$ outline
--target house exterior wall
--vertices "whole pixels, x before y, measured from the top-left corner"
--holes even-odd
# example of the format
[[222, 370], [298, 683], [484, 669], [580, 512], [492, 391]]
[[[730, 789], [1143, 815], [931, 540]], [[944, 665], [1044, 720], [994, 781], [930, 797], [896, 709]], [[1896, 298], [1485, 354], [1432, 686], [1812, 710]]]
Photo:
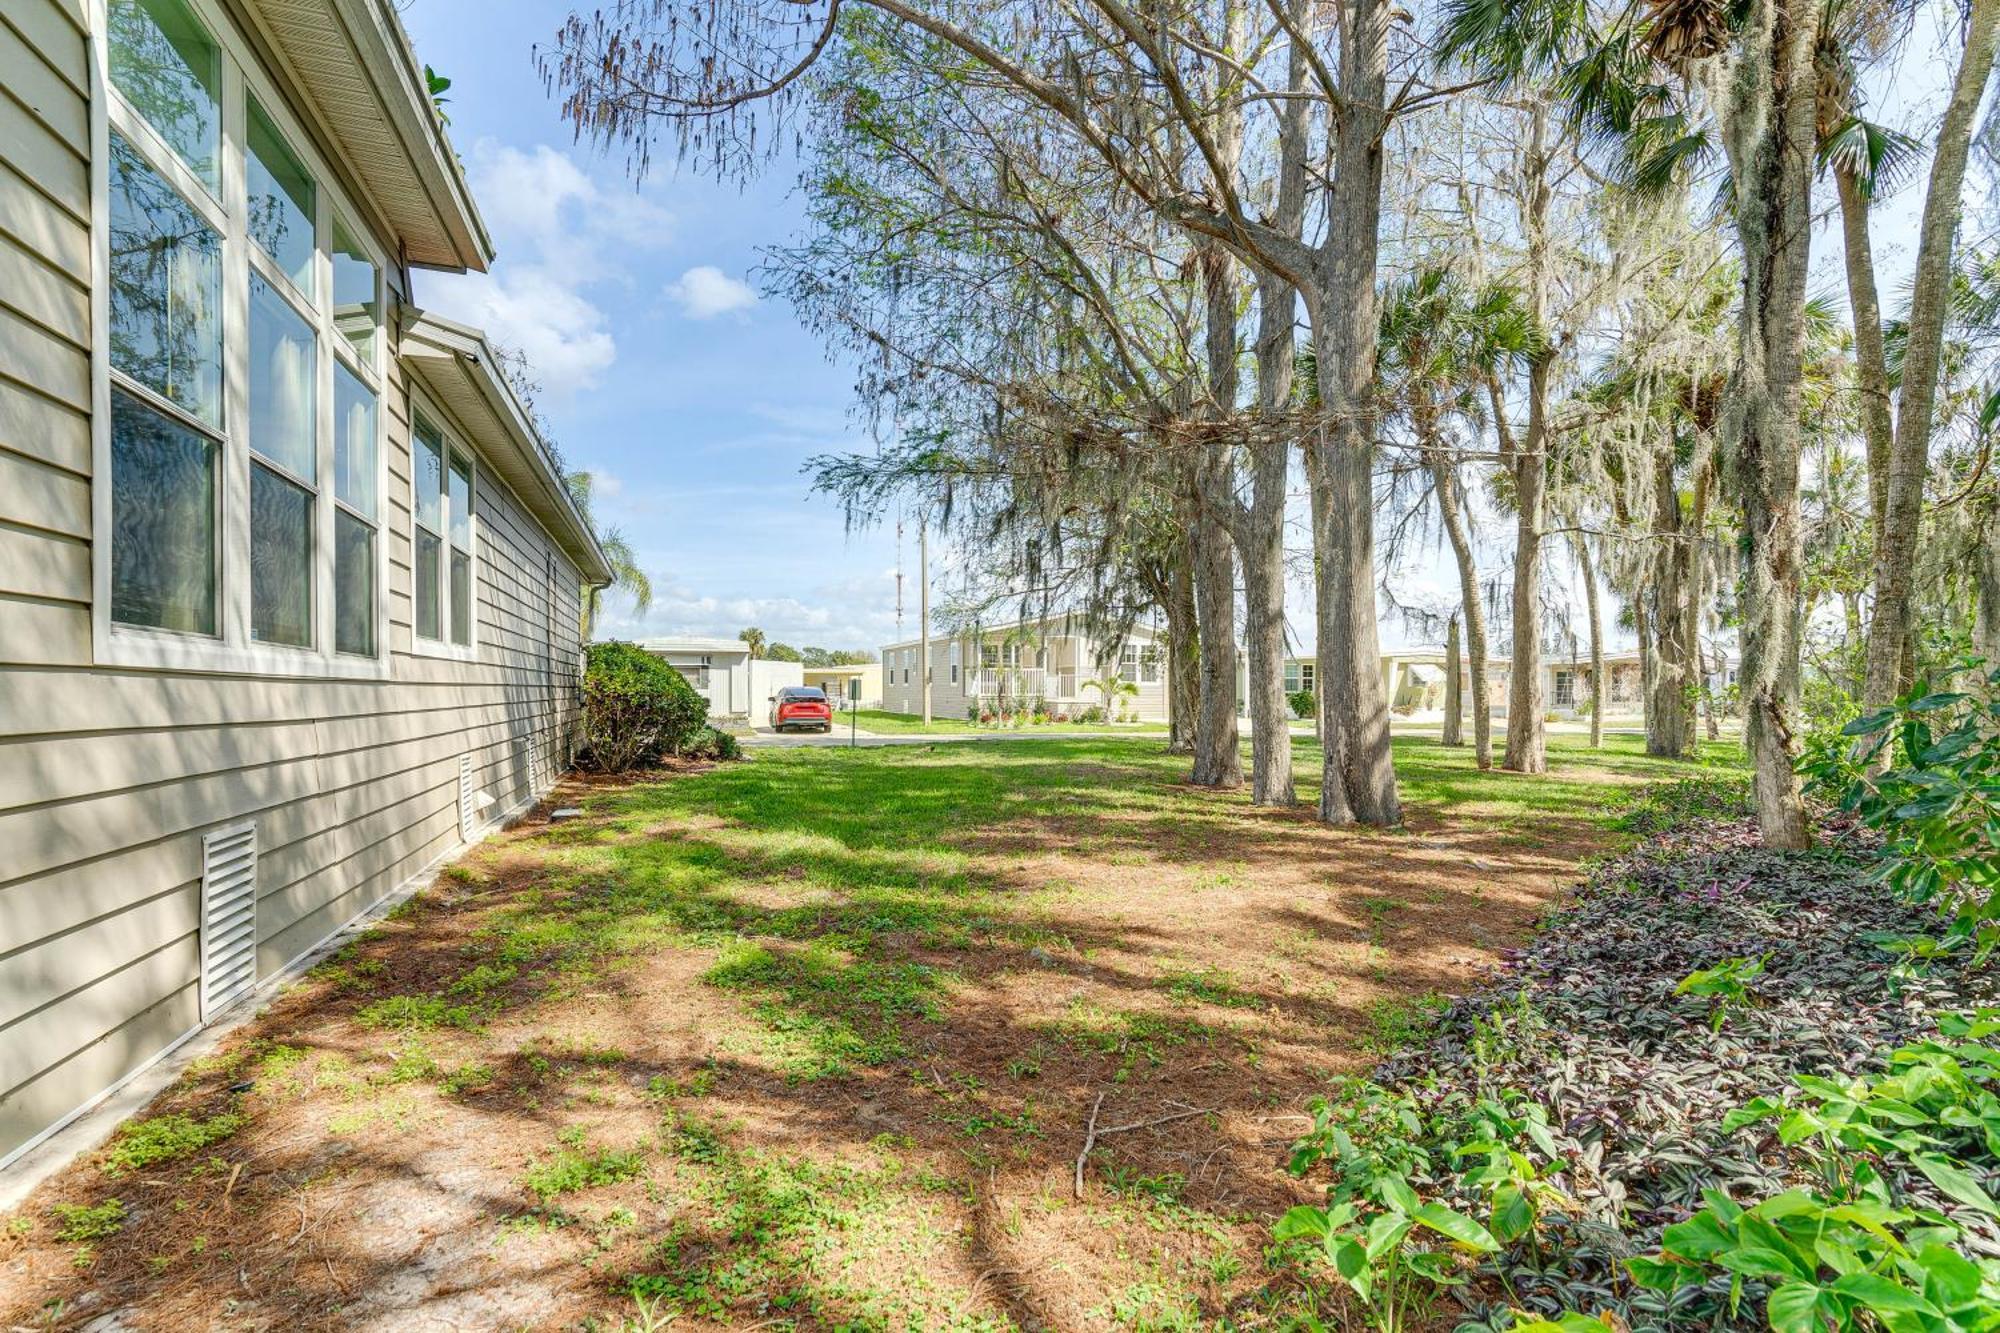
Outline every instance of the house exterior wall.
[[772, 698], [778, 689], [789, 686], [800, 686], [804, 684], [804, 668], [797, 662], [761, 659], [753, 659], [748, 663], [747, 680], [749, 691], [746, 712], [751, 719], [761, 724], [768, 718]]
[[[934, 720], [964, 720], [979, 697], [980, 645], [1003, 645], [1011, 637], [1021, 643], [1021, 667], [1029, 667], [1036, 643], [1020, 639], [1020, 627], [1004, 627], [973, 635], [935, 637], [930, 641], [931, 703]], [[914, 716], [922, 712], [921, 676], [922, 664], [917, 640], [886, 646], [882, 651], [882, 709]], [[1051, 627], [1048, 632], [1049, 652], [1067, 656], [1073, 642], [1076, 691], [1071, 697], [1045, 692], [1044, 697], [1055, 703], [1091, 705], [1102, 703], [1098, 692], [1082, 683], [1098, 675], [1099, 642], [1085, 633]], [[1138, 680], [1139, 694], [1125, 697], [1141, 721], [1165, 721], [1167, 712], [1169, 665], [1162, 654], [1153, 681]], [[1142, 649], [1156, 646], [1156, 636], [1145, 627], [1134, 627], [1125, 641]], [[958, 648], [958, 669], [954, 680], [952, 656], [954, 642]], [[1114, 660], [1109, 667], [1115, 674], [1119, 665]], [[1053, 660], [1048, 671], [1058, 670]]]
[[[497, 819], [532, 802], [568, 764], [577, 702], [581, 574], [576, 563], [482, 461], [475, 481], [477, 652], [458, 658], [415, 654], [412, 635], [410, 389], [392, 344], [382, 398], [388, 464], [378, 539], [386, 543], [386, 671], [367, 679], [99, 667], [93, 637], [93, 524], [90, 53], [83, 0], [7, 0], [0, 20], [0, 376], [0, 849], [0, 1163], [198, 1027], [201, 835], [247, 818], [257, 827], [256, 972], [264, 980], [462, 846], [457, 797], [461, 755]], [[482, 443], [436, 407], [427, 413], [476, 451]]]
[[822, 668], [804, 667], [802, 674], [802, 683], [822, 688], [843, 708], [850, 703], [847, 681], [858, 678], [860, 682], [860, 695], [857, 706], [866, 709], [877, 709], [883, 706], [883, 668], [878, 662], [839, 668]]

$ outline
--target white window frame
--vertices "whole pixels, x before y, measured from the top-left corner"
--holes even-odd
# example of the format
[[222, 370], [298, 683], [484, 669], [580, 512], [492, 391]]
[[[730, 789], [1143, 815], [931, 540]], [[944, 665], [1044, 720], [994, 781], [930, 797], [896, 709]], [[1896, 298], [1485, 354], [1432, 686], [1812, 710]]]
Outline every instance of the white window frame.
[[[360, 212], [346, 200], [337, 179], [226, 15], [210, 0], [183, 0], [220, 52], [218, 196], [212, 192], [110, 82], [108, 0], [89, 0], [91, 259], [91, 377], [93, 485], [92, 658], [100, 666], [303, 677], [382, 679], [390, 675], [388, 557], [387, 257], [370, 230], [353, 224]], [[110, 136], [115, 128], [155, 175], [220, 234], [223, 420], [218, 430], [110, 367]], [[253, 264], [287, 303], [308, 317], [319, 349], [314, 373], [316, 472], [311, 583], [313, 643], [305, 647], [252, 641], [249, 500], [252, 459], [248, 438], [249, 278]], [[212, 636], [112, 622], [113, 524], [111, 406], [113, 387], [216, 444], [216, 634]], [[336, 356], [375, 394], [374, 655], [335, 652], [333, 387]], [[247, 229], [246, 98], [253, 95], [314, 181], [314, 305], [263, 256]], [[370, 359], [358, 358], [334, 326], [330, 246], [335, 216], [375, 266], [378, 324]]]
[[1140, 671], [1140, 662], [1139, 645], [1129, 641], [1121, 645], [1118, 669], [1118, 676], [1121, 681], [1135, 685], [1139, 683]]
[[1155, 685], [1161, 682], [1160, 672], [1162, 657], [1159, 647], [1156, 642], [1146, 642], [1139, 645], [1139, 657], [1140, 685]]
[[948, 654], [950, 683], [955, 686], [960, 683], [961, 657], [961, 642], [954, 640], [949, 645]]
[[[436, 401], [416, 386], [411, 384], [410, 485], [406, 537], [410, 554], [410, 638], [414, 655], [465, 661], [478, 661], [481, 639], [479, 588], [482, 542], [479, 508], [482, 480], [479, 454]], [[443, 473], [441, 477], [439, 591], [440, 639], [428, 639], [418, 632], [416, 456], [418, 417], [436, 430], [443, 447]], [[460, 645], [451, 640], [452, 609], [450, 579], [452, 509], [449, 501], [452, 457], [463, 458], [471, 471], [468, 523], [470, 554], [469, 590], [471, 601], [468, 644]]]

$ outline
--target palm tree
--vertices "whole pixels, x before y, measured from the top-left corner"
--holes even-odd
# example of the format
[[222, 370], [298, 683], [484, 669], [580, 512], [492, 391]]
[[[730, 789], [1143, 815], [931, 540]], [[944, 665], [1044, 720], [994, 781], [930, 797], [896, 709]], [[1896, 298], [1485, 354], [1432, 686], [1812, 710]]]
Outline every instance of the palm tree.
[[[593, 475], [587, 471], [571, 472], [564, 478], [568, 491], [587, 524], [597, 536], [612, 576], [609, 586], [630, 595], [635, 614], [643, 615], [651, 606], [653, 595], [649, 577], [638, 563], [636, 553], [619, 528], [611, 527], [600, 532], [592, 509]], [[593, 633], [601, 605], [601, 598], [606, 589], [589, 586], [584, 594], [580, 629], [586, 642]]]
[[1485, 615], [1456, 450], [1446, 423], [1453, 416], [1478, 418], [1490, 378], [1539, 353], [1543, 341], [1537, 325], [1514, 289], [1497, 283], [1471, 290], [1449, 267], [1433, 265], [1391, 286], [1383, 299], [1379, 333], [1378, 368], [1384, 403], [1407, 419], [1432, 483], [1442, 528], [1452, 548], [1458, 569], [1473, 707], [1475, 760], [1481, 770], [1492, 767], [1491, 704], [1487, 684], [1488, 647]]
[[738, 639], [749, 646], [749, 654], [752, 659], [763, 658], [768, 638], [760, 628], [750, 627], [739, 631]]
[[1139, 691], [1136, 684], [1126, 680], [1114, 671], [1108, 671], [1103, 675], [1084, 682], [1085, 687], [1097, 690], [1100, 694], [1107, 722], [1113, 720], [1114, 700], [1121, 700], [1128, 697], [1137, 697]]

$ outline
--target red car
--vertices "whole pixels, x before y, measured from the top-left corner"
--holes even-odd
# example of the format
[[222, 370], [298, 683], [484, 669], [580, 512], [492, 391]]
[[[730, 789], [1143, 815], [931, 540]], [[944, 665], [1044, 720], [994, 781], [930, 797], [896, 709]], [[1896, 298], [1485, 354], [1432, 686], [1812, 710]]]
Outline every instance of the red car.
[[789, 728], [801, 728], [829, 732], [833, 721], [831, 704], [820, 687], [782, 687], [771, 699], [769, 724], [774, 731], [783, 731]]

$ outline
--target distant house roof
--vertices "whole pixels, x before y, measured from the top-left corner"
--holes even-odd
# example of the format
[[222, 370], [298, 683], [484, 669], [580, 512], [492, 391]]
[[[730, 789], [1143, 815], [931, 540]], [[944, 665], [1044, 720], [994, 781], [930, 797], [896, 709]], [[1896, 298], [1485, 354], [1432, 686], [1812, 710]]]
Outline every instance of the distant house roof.
[[660, 653], [722, 653], [748, 655], [750, 648], [749, 644], [739, 639], [693, 636], [660, 636], [636, 640], [636, 646], [649, 652]]
[[[1060, 636], [1085, 633], [1089, 627], [1080, 613], [1058, 612], [1046, 616], [1025, 618], [966, 627], [961, 630], [948, 632], [935, 632], [930, 636], [933, 642], [972, 635], [976, 631], [980, 636], [1020, 634], [1027, 637], [1046, 632]], [[1139, 622], [1130, 627], [1128, 634], [1130, 638], [1152, 640], [1159, 637], [1158, 630]], [[883, 652], [915, 647], [922, 641], [915, 637], [889, 643], [883, 647]]]
[[413, 265], [450, 270], [485, 270], [494, 256], [493, 246], [432, 101], [425, 73], [390, 0], [258, 0], [248, 8], [275, 66], [310, 104], [308, 110], [332, 157], [340, 163], [372, 220], [399, 244], [402, 259]]
[[501, 476], [596, 586], [608, 585], [613, 575], [590, 523], [569, 492], [558, 463], [501, 372], [499, 361], [483, 332], [409, 308], [397, 352], [411, 373], [472, 433], [489, 465]]

